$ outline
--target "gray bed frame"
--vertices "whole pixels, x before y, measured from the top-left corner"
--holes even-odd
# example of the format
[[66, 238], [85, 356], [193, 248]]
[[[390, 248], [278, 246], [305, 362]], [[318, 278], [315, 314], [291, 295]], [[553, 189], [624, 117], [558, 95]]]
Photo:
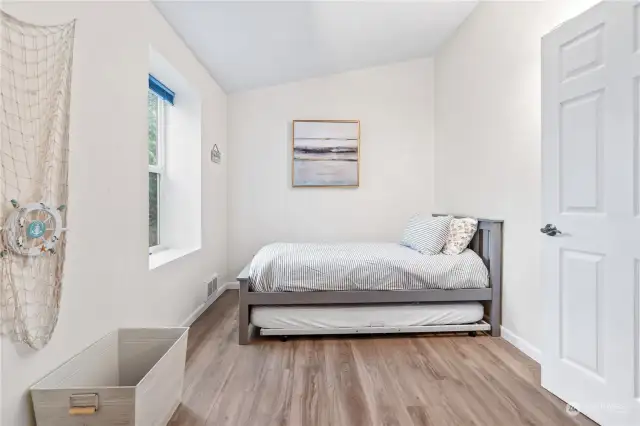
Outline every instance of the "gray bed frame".
[[[253, 333], [253, 327], [250, 323], [250, 314], [252, 306], [284, 305], [341, 304], [374, 304], [397, 303], [435, 302], [479, 301], [485, 305], [485, 316], [488, 320], [484, 327], [471, 327], [451, 326], [450, 330], [443, 326], [433, 327], [433, 331], [463, 331], [486, 330], [493, 336], [500, 336], [501, 313], [502, 261], [502, 244], [503, 220], [478, 219], [478, 230], [469, 247], [481, 257], [489, 271], [490, 286], [488, 288], [447, 290], [436, 289], [380, 291], [329, 291], [307, 292], [252, 292], [249, 283], [249, 263], [237, 278], [239, 285], [239, 310], [238, 327], [239, 345], [248, 344]], [[428, 332], [430, 327], [415, 327], [410, 330], [386, 328], [379, 332]], [[311, 332], [274, 332], [262, 334], [315, 334]], [[318, 329], [318, 334], [335, 334]], [[442, 216], [440, 213], [433, 216]]]

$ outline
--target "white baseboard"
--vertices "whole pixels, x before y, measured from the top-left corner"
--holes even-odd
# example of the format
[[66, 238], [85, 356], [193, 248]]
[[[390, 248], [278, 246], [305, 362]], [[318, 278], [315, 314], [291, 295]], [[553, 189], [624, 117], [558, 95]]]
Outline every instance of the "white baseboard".
[[225, 283], [219, 287], [215, 295], [210, 298], [205, 302], [197, 307], [181, 324], [182, 327], [188, 327], [192, 325], [202, 313], [208, 309], [226, 290], [231, 289], [239, 289], [239, 286], [237, 282], [231, 282]]
[[541, 351], [537, 348], [527, 341], [504, 327], [501, 327], [501, 332], [502, 338], [538, 363], [541, 363]]

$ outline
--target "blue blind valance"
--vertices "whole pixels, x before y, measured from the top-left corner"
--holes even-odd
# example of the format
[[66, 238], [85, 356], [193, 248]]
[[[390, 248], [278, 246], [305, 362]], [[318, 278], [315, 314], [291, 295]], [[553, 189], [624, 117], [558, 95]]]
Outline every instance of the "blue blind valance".
[[154, 92], [157, 96], [166, 101], [172, 105], [174, 104], [175, 93], [161, 82], [150, 74], [149, 75], [149, 89]]

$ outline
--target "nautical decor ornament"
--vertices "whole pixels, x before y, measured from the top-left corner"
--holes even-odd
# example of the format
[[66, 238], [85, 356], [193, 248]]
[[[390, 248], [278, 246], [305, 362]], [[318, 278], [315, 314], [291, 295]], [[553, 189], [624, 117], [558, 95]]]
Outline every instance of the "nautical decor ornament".
[[215, 163], [220, 164], [222, 155], [216, 143], [214, 145], [211, 151], [211, 161]]
[[54, 249], [64, 230], [62, 226], [62, 219], [58, 209], [53, 209], [47, 206], [43, 203], [33, 203], [21, 207], [17, 207], [8, 217], [3, 228], [4, 240], [5, 246], [18, 255], [32, 256], [40, 256], [46, 253], [51, 253]]

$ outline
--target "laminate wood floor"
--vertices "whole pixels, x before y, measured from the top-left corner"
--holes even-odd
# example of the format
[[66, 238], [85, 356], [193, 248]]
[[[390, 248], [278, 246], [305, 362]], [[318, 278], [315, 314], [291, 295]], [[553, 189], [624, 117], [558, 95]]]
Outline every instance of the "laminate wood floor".
[[237, 345], [237, 291], [226, 291], [193, 325], [190, 330], [183, 404], [178, 409], [170, 422], [171, 426], [281, 426], [464, 425], [509, 426], [524, 425], [596, 425], [583, 416], [571, 417], [566, 414], [564, 403], [540, 387], [540, 366], [500, 338], [458, 336], [326, 337], [302, 337], [283, 342], [276, 339], [260, 339], [247, 346]]

